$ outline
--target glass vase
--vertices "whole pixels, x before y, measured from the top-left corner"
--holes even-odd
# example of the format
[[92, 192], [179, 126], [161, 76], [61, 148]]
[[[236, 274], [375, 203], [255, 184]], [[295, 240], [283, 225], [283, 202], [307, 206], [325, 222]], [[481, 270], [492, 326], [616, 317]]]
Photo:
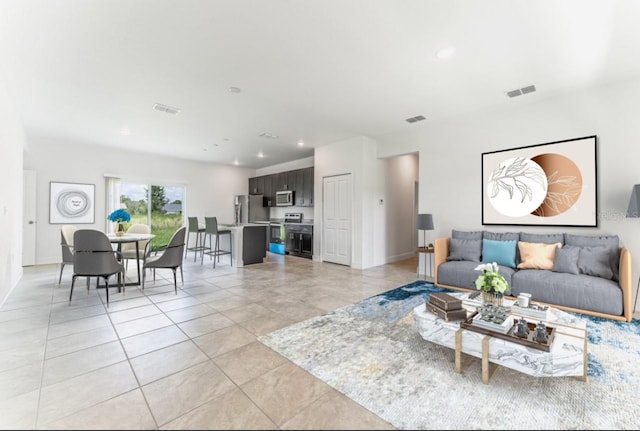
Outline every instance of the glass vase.
[[122, 236], [125, 234], [125, 230], [124, 225], [123, 223], [116, 223], [115, 228], [115, 235], [118, 236]]
[[504, 295], [502, 293], [498, 293], [494, 291], [483, 291], [482, 295], [482, 299], [484, 304], [491, 303], [496, 306], [503, 306], [503, 299]]

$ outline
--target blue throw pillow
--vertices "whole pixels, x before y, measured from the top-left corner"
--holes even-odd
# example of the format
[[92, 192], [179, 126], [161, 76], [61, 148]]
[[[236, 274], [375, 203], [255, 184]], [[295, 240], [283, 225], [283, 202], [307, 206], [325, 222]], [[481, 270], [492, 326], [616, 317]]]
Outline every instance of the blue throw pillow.
[[515, 263], [517, 240], [499, 241], [495, 240], [483, 239], [482, 250], [482, 262], [487, 263], [495, 262], [499, 265], [515, 268], [517, 263]]

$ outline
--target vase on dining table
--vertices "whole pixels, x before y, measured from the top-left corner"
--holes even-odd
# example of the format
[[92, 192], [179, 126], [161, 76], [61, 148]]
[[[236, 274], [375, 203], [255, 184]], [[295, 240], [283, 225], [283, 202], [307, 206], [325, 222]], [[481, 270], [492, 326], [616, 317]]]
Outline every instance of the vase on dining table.
[[123, 223], [117, 222], [115, 226], [115, 235], [118, 236], [122, 236], [125, 234], [125, 230], [124, 225]]

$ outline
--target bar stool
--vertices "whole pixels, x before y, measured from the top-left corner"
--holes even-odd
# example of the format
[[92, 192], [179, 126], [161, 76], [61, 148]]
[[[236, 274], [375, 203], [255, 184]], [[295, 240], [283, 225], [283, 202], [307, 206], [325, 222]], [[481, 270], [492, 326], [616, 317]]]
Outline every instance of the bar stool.
[[187, 256], [188, 251], [194, 251], [194, 262], [196, 261], [197, 253], [204, 251], [204, 240], [205, 228], [200, 228], [197, 217], [188, 217], [187, 245], [188, 245], [190, 234], [195, 233], [196, 235], [196, 241], [195, 246], [191, 247], [185, 247], [185, 259]]
[[[213, 257], [213, 269], [216, 265], [216, 260], [219, 261], [220, 255], [230, 254], [230, 265], [232, 264], [231, 253], [232, 241], [231, 234], [231, 230], [226, 229], [224, 230], [218, 230], [217, 217], [205, 217], [205, 229], [202, 254], [201, 259], [201, 265], [203, 262], [204, 253]], [[229, 234], [229, 250], [220, 250], [220, 235], [226, 235]], [[209, 239], [209, 247], [206, 246], [206, 242], [207, 236]], [[213, 243], [212, 235], [215, 235], [215, 247]]]

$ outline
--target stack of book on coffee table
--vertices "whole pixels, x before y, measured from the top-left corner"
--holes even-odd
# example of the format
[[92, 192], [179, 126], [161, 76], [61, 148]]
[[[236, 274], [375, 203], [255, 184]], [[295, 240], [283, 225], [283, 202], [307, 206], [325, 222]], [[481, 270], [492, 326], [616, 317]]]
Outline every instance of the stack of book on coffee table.
[[462, 300], [443, 292], [431, 293], [428, 300], [426, 303], [426, 310], [447, 321], [464, 320], [467, 316], [467, 311], [462, 306]]

